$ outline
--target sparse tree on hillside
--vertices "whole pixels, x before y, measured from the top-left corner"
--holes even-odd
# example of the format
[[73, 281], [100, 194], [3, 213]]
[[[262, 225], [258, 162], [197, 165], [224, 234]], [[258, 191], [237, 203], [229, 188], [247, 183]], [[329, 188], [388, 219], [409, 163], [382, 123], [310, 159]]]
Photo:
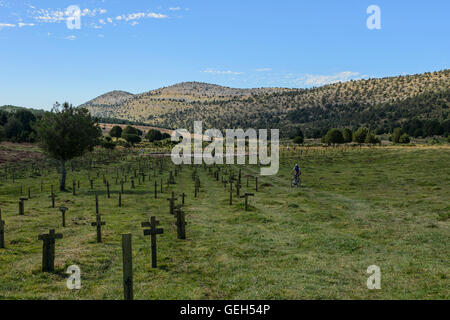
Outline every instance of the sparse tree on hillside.
[[402, 137], [403, 132], [401, 128], [395, 128], [392, 135], [392, 142], [395, 143], [399, 143], [400, 139], [401, 135]]
[[353, 133], [351, 129], [347, 128], [344, 128], [342, 132], [343, 138], [344, 138], [344, 142], [348, 143], [351, 142], [352, 142], [353, 137]]
[[325, 143], [331, 144], [336, 145], [334, 144], [339, 144], [344, 143], [344, 139], [342, 133], [339, 129], [334, 128], [329, 130], [324, 139]]
[[361, 144], [365, 143], [366, 137], [368, 133], [368, 129], [363, 127], [360, 127], [353, 135], [353, 141], [358, 143]]
[[115, 126], [110, 130], [109, 134], [110, 136], [116, 138], [120, 138], [122, 134], [122, 128], [119, 126]]
[[60, 104], [56, 103], [52, 111], [45, 113], [43, 117], [36, 123], [36, 127], [41, 148], [50, 156], [61, 162], [61, 171], [60, 190], [65, 191], [66, 171], [65, 165], [68, 160], [81, 156], [87, 151], [91, 151], [98, 142], [98, 140], [101, 135], [101, 130], [96, 119], [93, 119], [86, 108], [75, 108], [66, 101], [61, 108]]
[[158, 130], [152, 129], [147, 133], [146, 138], [149, 142], [159, 141], [162, 140], [162, 135], [160, 131]]

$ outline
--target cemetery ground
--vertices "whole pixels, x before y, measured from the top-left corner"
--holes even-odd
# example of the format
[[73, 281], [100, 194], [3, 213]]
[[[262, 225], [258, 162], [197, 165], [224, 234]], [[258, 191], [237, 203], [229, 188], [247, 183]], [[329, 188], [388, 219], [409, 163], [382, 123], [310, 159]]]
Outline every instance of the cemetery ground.
[[[215, 175], [218, 167], [184, 166], [174, 177], [176, 184], [167, 186], [169, 172], [176, 170], [169, 158], [165, 159], [161, 170], [161, 159], [135, 155], [128, 155], [117, 160], [105, 151], [96, 151], [104, 160], [97, 160], [91, 168], [76, 162], [74, 172], [68, 165], [67, 192], [60, 192], [56, 167], [43, 168], [36, 174], [37, 161], [34, 168], [16, 163], [1, 166], [0, 197], [1, 218], [5, 223], [5, 248], [0, 250], [0, 299], [123, 299], [121, 234], [132, 233], [134, 299], [448, 299], [450, 295], [449, 277], [450, 149], [445, 146], [393, 147], [364, 148], [298, 148], [294, 151], [282, 151], [279, 173], [275, 176], [258, 177], [258, 191], [254, 177], [260, 172], [257, 166], [220, 166], [218, 181]], [[48, 233], [51, 228], [64, 237], [55, 241], [55, 272], [42, 272], [42, 242], [37, 236]], [[178, 240], [174, 216], [169, 213], [169, 200], [173, 191], [179, 205], [185, 192], [186, 240]], [[165, 232], [157, 235], [157, 268], [152, 268], [149, 237], [144, 235], [141, 223], [149, 220], [154, 215]], [[245, 211], [243, 198], [237, 198], [234, 183], [231, 206], [229, 186], [223, 184], [233, 170], [236, 182], [241, 167], [241, 196], [246, 192], [255, 194], [249, 200], [249, 210]], [[366, 269], [373, 264], [381, 267], [381, 290], [368, 290]], [[81, 268], [81, 290], [68, 290], [66, 268], [75, 264]], [[298, 162], [303, 171], [301, 188], [290, 188], [290, 170]], [[90, 224], [96, 221], [95, 195], [97, 193], [102, 225], [102, 242], [97, 244], [96, 227]], [[145, 180], [134, 177], [135, 189], [131, 188], [131, 178], [138, 167], [150, 169]], [[32, 196], [24, 202], [24, 216], [17, 213], [21, 187], [23, 197], [28, 197], [28, 186]], [[200, 189], [195, 199], [193, 174], [195, 167], [200, 181]], [[117, 206], [123, 175], [127, 176], [122, 197], [122, 207]], [[65, 218], [66, 227], [62, 227], [60, 205], [68, 208]], [[49, 197], [52, 184], [56, 195], [54, 209]], [[72, 180], [80, 181], [80, 186], [72, 195]], [[110, 186], [110, 199], [103, 181], [103, 173]], [[95, 181], [91, 191], [88, 175]], [[160, 193], [161, 178], [165, 192]], [[157, 181], [157, 199], [153, 196]]]

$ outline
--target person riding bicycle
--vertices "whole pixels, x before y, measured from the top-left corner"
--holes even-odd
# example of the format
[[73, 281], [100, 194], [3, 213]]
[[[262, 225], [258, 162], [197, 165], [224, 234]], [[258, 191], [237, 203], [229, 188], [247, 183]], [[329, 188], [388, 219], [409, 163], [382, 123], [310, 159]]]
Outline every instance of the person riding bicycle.
[[295, 164], [294, 168], [292, 169], [291, 173], [292, 173], [296, 174], [294, 176], [295, 181], [298, 181], [299, 179], [300, 174], [301, 176], [301, 170], [298, 164]]

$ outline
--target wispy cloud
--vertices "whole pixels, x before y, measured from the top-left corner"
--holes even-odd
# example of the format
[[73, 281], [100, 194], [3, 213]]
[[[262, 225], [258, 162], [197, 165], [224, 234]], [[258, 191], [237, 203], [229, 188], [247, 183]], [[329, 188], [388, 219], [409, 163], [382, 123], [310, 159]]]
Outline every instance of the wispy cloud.
[[254, 69], [255, 72], [269, 72], [273, 70], [270, 68], [257, 68], [259, 69]]
[[3, 28], [9, 28], [16, 27], [16, 26], [15, 24], [5, 23], [0, 23], [0, 29]]
[[239, 72], [228, 70], [217, 70], [209, 68], [201, 72], [212, 74], [221, 75], [238, 75], [243, 74], [243, 72]]
[[296, 80], [298, 84], [302, 84], [308, 86], [319, 86], [341, 82], [348, 81], [354, 79], [361, 79], [363, 76], [358, 72], [348, 71], [345, 71], [330, 75], [320, 75], [306, 74]]
[[65, 37], [65, 39], [70, 40], [72, 41], [76, 39], [76, 36], [75, 35], [72, 35]]
[[25, 23], [19, 22], [18, 25], [20, 27], [25, 27], [27, 26], [32, 27], [36, 25], [33, 23]]
[[169, 10], [172, 11], [178, 11], [182, 9], [179, 7], [170, 7]]

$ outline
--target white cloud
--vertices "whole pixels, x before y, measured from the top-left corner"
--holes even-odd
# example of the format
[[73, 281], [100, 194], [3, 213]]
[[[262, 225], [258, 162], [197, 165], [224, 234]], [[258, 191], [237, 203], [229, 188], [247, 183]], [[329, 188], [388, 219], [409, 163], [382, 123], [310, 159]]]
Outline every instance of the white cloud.
[[269, 72], [273, 70], [270, 68], [259, 68], [254, 70], [256, 72]]
[[21, 22], [17, 24], [19, 25], [17, 26], [22, 27], [29, 26], [31, 27], [36, 25], [32, 23], [23, 23]]
[[239, 75], [244, 73], [242, 72], [237, 72], [229, 70], [223, 71], [225, 70], [217, 70], [209, 68], [201, 72], [207, 73], [219, 75]]
[[178, 11], [182, 9], [179, 7], [170, 7], [169, 10], [172, 11]]
[[16, 25], [14, 24], [4, 23], [0, 23], [0, 29], [4, 27], [8, 27], [8, 28], [12, 27], [16, 27]]
[[72, 41], [76, 39], [76, 36], [74, 35], [69, 36], [65, 37], [65, 39], [70, 40]]
[[320, 75], [306, 74], [302, 77], [296, 80], [300, 83], [302, 83], [308, 86], [320, 86], [334, 83], [347, 81], [353, 79], [360, 79], [361, 77], [360, 72], [344, 71], [336, 74], [330, 75]]
[[163, 14], [157, 13], [149, 13], [148, 12], [147, 17], [152, 18], [159, 19], [168, 18], [168, 16]]

